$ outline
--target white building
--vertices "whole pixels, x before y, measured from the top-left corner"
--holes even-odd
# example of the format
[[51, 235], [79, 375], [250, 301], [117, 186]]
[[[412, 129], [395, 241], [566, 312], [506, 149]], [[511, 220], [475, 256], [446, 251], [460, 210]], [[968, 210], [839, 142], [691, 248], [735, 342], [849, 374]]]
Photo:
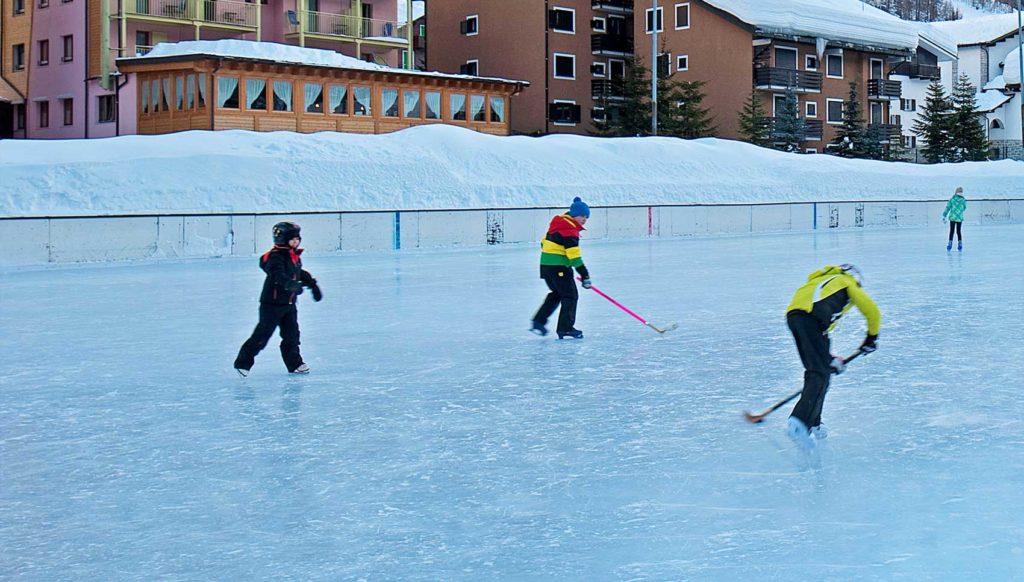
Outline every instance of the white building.
[[939, 80], [949, 93], [952, 86], [951, 71], [954, 67], [957, 56], [957, 46], [954, 40], [928, 23], [918, 23], [919, 40], [916, 53], [912, 59], [894, 65], [891, 69], [890, 78], [902, 82], [902, 91], [898, 112], [891, 115], [890, 123], [900, 126], [903, 145], [906, 149], [909, 158], [916, 160], [920, 158], [918, 138], [913, 131], [913, 126], [925, 104], [928, 86], [935, 80]]

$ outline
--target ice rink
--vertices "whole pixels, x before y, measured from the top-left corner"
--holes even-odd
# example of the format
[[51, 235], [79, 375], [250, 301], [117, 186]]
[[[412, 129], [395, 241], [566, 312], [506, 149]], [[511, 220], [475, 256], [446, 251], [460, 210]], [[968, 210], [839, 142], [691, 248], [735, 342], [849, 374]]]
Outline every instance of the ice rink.
[[[0, 580], [197, 580], [1007, 580], [1024, 578], [1024, 225], [967, 226], [964, 252], [945, 252], [945, 229], [873, 230], [603, 243], [583, 241], [583, 254], [597, 287], [657, 325], [681, 324], [661, 337], [592, 292], [581, 291], [578, 323], [587, 339], [562, 341], [527, 333], [528, 322], [547, 291], [537, 274], [538, 246], [303, 256], [325, 292], [323, 303], [300, 297], [299, 317], [309, 376], [288, 376], [273, 339], [245, 380], [230, 367], [238, 347], [255, 326], [262, 274], [253, 258], [4, 270], [0, 291]], [[831, 433], [812, 455], [800, 451], [783, 435], [789, 404], [756, 427], [741, 420], [742, 411], [763, 409], [799, 388], [803, 372], [783, 314], [793, 292], [816, 267], [855, 262], [884, 315], [878, 349], [835, 378], [822, 416]], [[864, 337], [864, 321], [854, 310], [835, 333], [835, 352], [850, 353]]]

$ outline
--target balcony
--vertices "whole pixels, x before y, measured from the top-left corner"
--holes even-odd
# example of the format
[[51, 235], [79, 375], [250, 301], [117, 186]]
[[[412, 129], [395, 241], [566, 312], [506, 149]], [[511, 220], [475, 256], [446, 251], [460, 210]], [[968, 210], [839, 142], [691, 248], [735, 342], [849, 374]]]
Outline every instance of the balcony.
[[623, 35], [593, 34], [591, 37], [591, 42], [592, 54], [604, 56], [627, 56], [632, 55], [634, 50], [633, 39]]
[[941, 76], [941, 72], [940, 67], [933, 65], [925, 65], [908, 61], [898, 63], [892, 70], [890, 74], [899, 75], [903, 75], [912, 78], [928, 80], [940, 80]]
[[595, 11], [600, 11], [618, 14], [632, 14], [634, 10], [634, 4], [633, 0], [592, 0], [592, 9]]
[[885, 143], [901, 139], [901, 130], [899, 125], [878, 123], [872, 123], [867, 125], [868, 135], [877, 137], [881, 143]]
[[[803, 118], [804, 130], [801, 135], [801, 141], [819, 141], [823, 139], [823, 121]], [[772, 117], [766, 117], [761, 121], [769, 130], [770, 137], [774, 140], [779, 138], [781, 134], [776, 129], [776, 118]]]
[[128, 18], [185, 24], [202, 24], [234, 29], [255, 30], [259, 28], [259, 4], [230, 0], [130, 0], [123, 5], [125, 14]]
[[135, 56], [138, 57], [144, 56], [150, 52], [154, 47], [152, 46], [140, 45], [136, 45], [135, 50]]
[[622, 101], [625, 99], [624, 92], [624, 83], [620, 80], [591, 80], [592, 98], [596, 101], [609, 101], [607, 102]]
[[766, 67], [754, 69], [755, 84], [758, 89], [769, 90], [785, 90], [792, 87], [797, 93], [821, 93], [823, 74], [815, 72], [781, 68]]
[[357, 40], [394, 46], [398, 45], [405, 47], [408, 43], [407, 37], [408, 25], [391, 21], [357, 17], [350, 13], [344, 14], [307, 11], [298, 14], [294, 11], [287, 11], [287, 35], [300, 34], [322, 38], [348, 41]]
[[868, 98], [874, 100], [884, 100], [897, 99], [901, 98], [901, 82], [892, 80], [880, 79], [868, 79]]

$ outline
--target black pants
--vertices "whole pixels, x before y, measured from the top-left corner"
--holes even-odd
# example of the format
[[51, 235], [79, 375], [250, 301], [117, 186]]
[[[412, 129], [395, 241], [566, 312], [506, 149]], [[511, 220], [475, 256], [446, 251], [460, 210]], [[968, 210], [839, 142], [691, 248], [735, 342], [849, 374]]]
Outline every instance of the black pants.
[[292, 372], [303, 364], [299, 349], [300, 341], [300, 332], [297, 319], [297, 310], [295, 305], [278, 305], [261, 303], [259, 310], [259, 321], [250, 338], [243, 343], [235, 360], [234, 367], [248, 370], [252, 368], [256, 355], [265, 348], [275, 329], [279, 327], [281, 340], [280, 347], [281, 354], [288, 371]]
[[958, 241], [962, 241], [962, 235], [961, 230], [962, 222], [958, 222], [950, 221], [949, 226], [950, 226], [948, 240], [951, 242], [953, 239], [954, 233], [954, 229], [957, 236]]
[[823, 403], [829, 384], [832, 371], [831, 365], [830, 341], [821, 322], [808, 313], [801, 311], [792, 311], [787, 316], [787, 322], [795, 340], [800, 357], [805, 369], [802, 393], [791, 415], [799, 419], [808, 427], [820, 426]]
[[533, 318], [537, 322], [543, 325], [560, 305], [560, 310], [557, 325], [557, 333], [565, 333], [574, 329], [578, 299], [578, 290], [575, 283], [572, 270], [567, 267], [562, 268], [550, 269], [542, 273], [542, 277], [550, 290], [543, 303]]

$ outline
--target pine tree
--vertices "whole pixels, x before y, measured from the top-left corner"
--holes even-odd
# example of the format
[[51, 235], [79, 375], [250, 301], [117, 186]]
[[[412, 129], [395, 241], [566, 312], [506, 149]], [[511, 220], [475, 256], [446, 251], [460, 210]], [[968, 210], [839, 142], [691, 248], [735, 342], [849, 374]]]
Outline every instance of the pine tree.
[[739, 115], [739, 131], [744, 141], [763, 147], [768, 147], [771, 142], [771, 131], [765, 111], [762, 100], [756, 88], [752, 87], [752, 90]]
[[614, 105], [606, 101], [602, 102], [608, 114], [607, 121], [596, 123], [597, 135], [608, 137], [622, 137], [645, 136], [650, 134], [651, 124], [650, 89], [650, 78], [648, 69], [643, 66], [637, 58], [633, 57], [627, 60], [625, 77], [621, 81], [621, 90], [624, 100]]
[[980, 113], [977, 108], [976, 90], [966, 74], [961, 74], [954, 86], [952, 97], [952, 110], [949, 116], [949, 132], [952, 161], [981, 161], [988, 158], [989, 144], [985, 134], [985, 130], [980, 121]]
[[936, 79], [928, 86], [925, 104], [913, 126], [912, 131], [926, 144], [920, 149], [929, 163], [937, 163], [950, 160], [952, 156], [952, 151], [950, 131], [951, 104], [941, 83]]
[[795, 153], [800, 151], [800, 142], [804, 140], [806, 129], [804, 120], [799, 117], [799, 110], [798, 99], [794, 89], [791, 85], [786, 91], [782, 105], [776, 113], [772, 135], [772, 141], [776, 148]]
[[704, 97], [702, 90], [704, 81], [681, 82], [666, 80], [659, 84], [659, 135], [668, 135], [683, 138], [696, 138], [712, 136], [716, 129], [709, 115], [709, 110], [701, 107]]
[[849, 97], [843, 104], [843, 121], [834, 139], [831, 143], [833, 147], [832, 151], [837, 155], [844, 157], [857, 158], [864, 158], [870, 155], [872, 148], [869, 144], [868, 135], [864, 124], [856, 81], [849, 81]]

